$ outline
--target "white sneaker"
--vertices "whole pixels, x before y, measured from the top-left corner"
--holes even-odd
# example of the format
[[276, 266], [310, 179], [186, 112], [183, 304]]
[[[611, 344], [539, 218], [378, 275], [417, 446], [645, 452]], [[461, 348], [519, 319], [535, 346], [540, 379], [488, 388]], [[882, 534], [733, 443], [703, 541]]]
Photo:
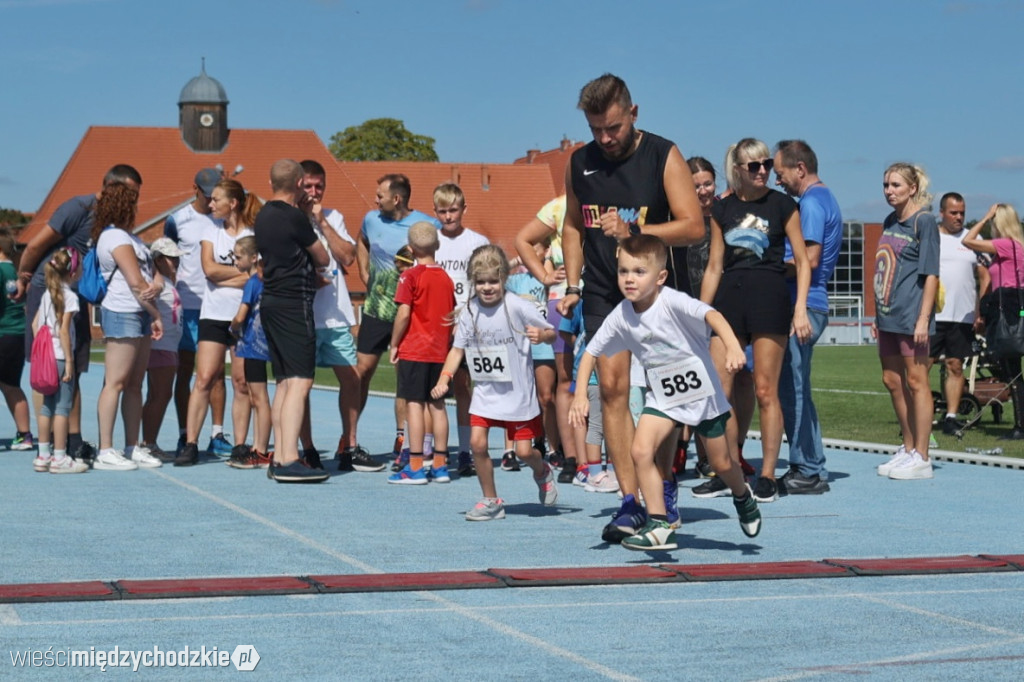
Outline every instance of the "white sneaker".
[[130, 460], [142, 468], [158, 468], [162, 466], [162, 462], [159, 458], [155, 456], [149, 448], [142, 446], [134, 446]]
[[122, 471], [136, 470], [138, 466], [136, 463], [126, 459], [121, 451], [111, 449], [103, 451], [95, 458], [93, 468], [97, 470]]
[[603, 471], [590, 478], [584, 486], [585, 492], [612, 493], [619, 491], [619, 485], [614, 472]]
[[877, 472], [879, 476], [887, 477], [892, 469], [896, 466], [900, 464], [905, 460], [911, 456], [902, 444], [890, 459], [877, 467]]
[[62, 459], [53, 459], [49, 468], [49, 473], [54, 474], [78, 474], [88, 472], [89, 466], [83, 462], [74, 459], [70, 457], [65, 457]]
[[33, 461], [33, 467], [34, 471], [44, 473], [48, 471], [52, 462], [52, 458], [48, 455], [44, 456], [38, 455]]
[[916, 450], [912, 450], [909, 457], [905, 459], [892, 468], [889, 473], [889, 478], [896, 480], [908, 480], [929, 479], [933, 478], [933, 470], [931, 460], [924, 460], [920, 453]]

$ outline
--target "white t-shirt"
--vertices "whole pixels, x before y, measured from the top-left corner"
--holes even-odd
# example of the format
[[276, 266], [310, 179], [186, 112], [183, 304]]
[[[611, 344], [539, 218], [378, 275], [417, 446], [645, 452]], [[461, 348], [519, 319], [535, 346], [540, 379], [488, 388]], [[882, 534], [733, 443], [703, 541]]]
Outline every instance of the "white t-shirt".
[[159, 340], [152, 342], [151, 349], [156, 350], [177, 352], [180, 340], [183, 333], [183, 320], [181, 299], [175, 285], [165, 278], [163, 290], [154, 302], [160, 314], [163, 328], [163, 334]]
[[[56, 318], [56, 311], [49, 290], [43, 293], [39, 308], [40, 324], [46, 324], [50, 329], [55, 357], [58, 361], [66, 359], [60, 340], [60, 323]], [[72, 291], [68, 284], [63, 284], [64, 314], [72, 313], [72, 319], [70, 327], [70, 346], [73, 351], [75, 347], [76, 339], [76, 330], [73, 317], [78, 314], [80, 310], [78, 294]]]
[[975, 271], [978, 264], [977, 254], [962, 244], [963, 237], [969, 232], [965, 229], [956, 235], [949, 235], [940, 229], [940, 279], [945, 289], [945, 303], [942, 311], [935, 314], [935, 321], [973, 324], [977, 290]]
[[505, 378], [505, 380], [483, 380], [479, 374], [474, 375], [474, 388], [469, 413], [491, 419], [520, 422], [528, 421], [540, 413], [537, 397], [530, 341], [524, 332], [527, 325], [548, 329], [552, 328], [534, 306], [513, 294], [505, 294], [503, 303], [490, 307], [481, 306], [476, 298], [459, 315], [453, 346], [465, 350], [467, 363], [473, 375], [474, 365], [488, 371], [482, 373]]
[[[613, 355], [627, 349], [639, 361], [648, 377], [644, 406], [653, 407], [680, 423], [694, 426], [725, 413], [730, 409], [713, 364], [709, 349], [711, 330], [704, 317], [714, 308], [670, 287], [662, 287], [658, 297], [649, 309], [638, 315], [629, 301], [623, 301], [613, 309], [586, 347], [586, 352], [594, 356]], [[678, 402], [701, 392], [710, 392], [708, 396], [685, 402]]]
[[435, 260], [446, 272], [453, 281], [455, 292], [456, 306], [461, 307], [465, 305], [469, 297], [470, 288], [467, 276], [467, 268], [469, 257], [476, 248], [491, 243], [484, 235], [464, 227], [462, 232], [456, 237], [447, 236], [443, 229], [438, 231], [439, 239], [439, 247], [435, 255]]
[[[329, 256], [330, 260], [327, 266], [319, 269], [319, 274], [328, 278], [331, 283], [316, 290], [313, 306], [315, 329], [331, 328], [350, 327], [356, 324], [355, 316], [345, 278], [345, 272], [331, 253], [326, 237], [322, 234], [318, 225], [314, 224], [313, 227]], [[348, 233], [345, 227], [343, 216], [340, 212], [332, 209], [325, 209], [324, 214], [327, 221], [338, 235], [344, 240], [355, 245], [355, 241]]]
[[[242, 298], [242, 288], [219, 285], [206, 278], [206, 287], [200, 312], [200, 319], [231, 321], [236, 314]], [[235, 243], [241, 237], [254, 235], [252, 228], [243, 228], [233, 237], [222, 227], [215, 227], [207, 230], [200, 241], [212, 244], [214, 263], [234, 268], [233, 250]]]
[[121, 269], [117, 267], [112, 254], [113, 250], [124, 245], [131, 246], [135, 253], [136, 259], [143, 277], [147, 283], [152, 281], [152, 259], [148, 248], [138, 237], [118, 228], [104, 229], [97, 242], [97, 254], [102, 276], [109, 282], [107, 293], [101, 304], [101, 309], [124, 313], [139, 312], [143, 310], [130, 288]]
[[175, 228], [176, 237], [175, 241], [184, 253], [181, 257], [177, 273], [177, 286], [183, 308], [187, 310], [200, 310], [207, 282], [202, 266], [200, 242], [208, 230], [221, 226], [222, 221], [213, 219], [210, 215], [198, 213], [190, 203], [170, 216]]

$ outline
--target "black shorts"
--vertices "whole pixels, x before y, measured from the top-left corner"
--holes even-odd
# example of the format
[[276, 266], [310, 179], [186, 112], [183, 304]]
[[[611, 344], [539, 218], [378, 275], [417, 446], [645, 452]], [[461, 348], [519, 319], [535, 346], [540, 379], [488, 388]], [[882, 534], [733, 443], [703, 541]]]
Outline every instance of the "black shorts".
[[935, 333], [930, 339], [930, 357], [937, 358], [943, 355], [948, 359], [953, 358], [963, 359], [974, 355], [972, 347], [975, 337], [972, 325], [967, 323], [945, 322], [936, 322]]
[[268, 380], [267, 365], [266, 361], [257, 359], [243, 358], [244, 366], [244, 376], [246, 383], [267, 383]]
[[296, 378], [313, 379], [315, 374], [316, 348], [316, 339], [312, 307], [312, 300], [268, 298], [265, 293], [261, 303], [261, 320], [267, 339], [273, 372], [277, 380]]
[[585, 293], [582, 301], [583, 309], [584, 327], [587, 339], [592, 339], [604, 320], [623, 299], [621, 294], [614, 300], [610, 300], [600, 296], [586, 296]]
[[411, 361], [400, 359], [397, 364], [398, 387], [396, 391], [396, 397], [409, 401], [424, 402], [430, 402], [434, 400], [430, 395], [430, 391], [437, 383], [441, 375], [441, 371], [444, 363], [434, 363]]
[[207, 319], [200, 319], [199, 322], [198, 340], [217, 343], [229, 347], [233, 347], [236, 342], [236, 338], [230, 333], [230, 321], [226, 321]]
[[26, 356], [24, 350], [24, 336], [17, 334], [0, 336], [0, 383], [10, 386], [20, 387]]
[[757, 269], [740, 269], [723, 273], [712, 305], [727, 319], [737, 337], [748, 339], [755, 335], [789, 335], [792, 320], [793, 306], [788, 286], [783, 273]]
[[[75, 329], [75, 346], [74, 350], [76, 375], [88, 371], [90, 361], [91, 339], [92, 328], [90, 304], [79, 295], [79, 313], [75, 315], [73, 324]], [[24, 337], [24, 358], [31, 358], [31, 348], [34, 338], [32, 327], [32, 322], [40, 306], [42, 296], [44, 292], [44, 288], [29, 285], [26, 295], [26, 327]]]
[[380, 355], [388, 349], [391, 339], [393, 327], [393, 322], [389, 322], [364, 314], [360, 324], [357, 342], [357, 353], [372, 355]]

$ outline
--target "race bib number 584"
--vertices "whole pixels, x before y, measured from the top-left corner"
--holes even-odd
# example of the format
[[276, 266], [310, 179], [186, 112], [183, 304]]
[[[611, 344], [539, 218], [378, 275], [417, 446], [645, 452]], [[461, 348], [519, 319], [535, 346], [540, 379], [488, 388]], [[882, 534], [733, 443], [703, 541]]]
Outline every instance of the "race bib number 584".
[[668, 408], [676, 407], [714, 395], [715, 391], [706, 367], [698, 357], [650, 369], [647, 373], [649, 385], [656, 398], [656, 403], [659, 407]]
[[506, 346], [479, 346], [466, 349], [467, 357], [467, 363], [471, 377], [475, 382], [511, 382], [511, 375], [508, 350]]

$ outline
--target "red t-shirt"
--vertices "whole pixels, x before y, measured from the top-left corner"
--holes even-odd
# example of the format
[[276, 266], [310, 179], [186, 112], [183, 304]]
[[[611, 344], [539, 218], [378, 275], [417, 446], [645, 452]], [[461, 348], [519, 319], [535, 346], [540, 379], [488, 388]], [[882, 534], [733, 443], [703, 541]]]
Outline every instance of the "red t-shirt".
[[409, 326], [399, 345], [399, 357], [404, 360], [434, 363], [444, 363], [450, 347], [452, 324], [446, 319], [455, 307], [454, 286], [451, 279], [440, 265], [417, 265], [402, 273], [398, 283], [395, 298], [395, 303], [411, 305], [411, 316]]

